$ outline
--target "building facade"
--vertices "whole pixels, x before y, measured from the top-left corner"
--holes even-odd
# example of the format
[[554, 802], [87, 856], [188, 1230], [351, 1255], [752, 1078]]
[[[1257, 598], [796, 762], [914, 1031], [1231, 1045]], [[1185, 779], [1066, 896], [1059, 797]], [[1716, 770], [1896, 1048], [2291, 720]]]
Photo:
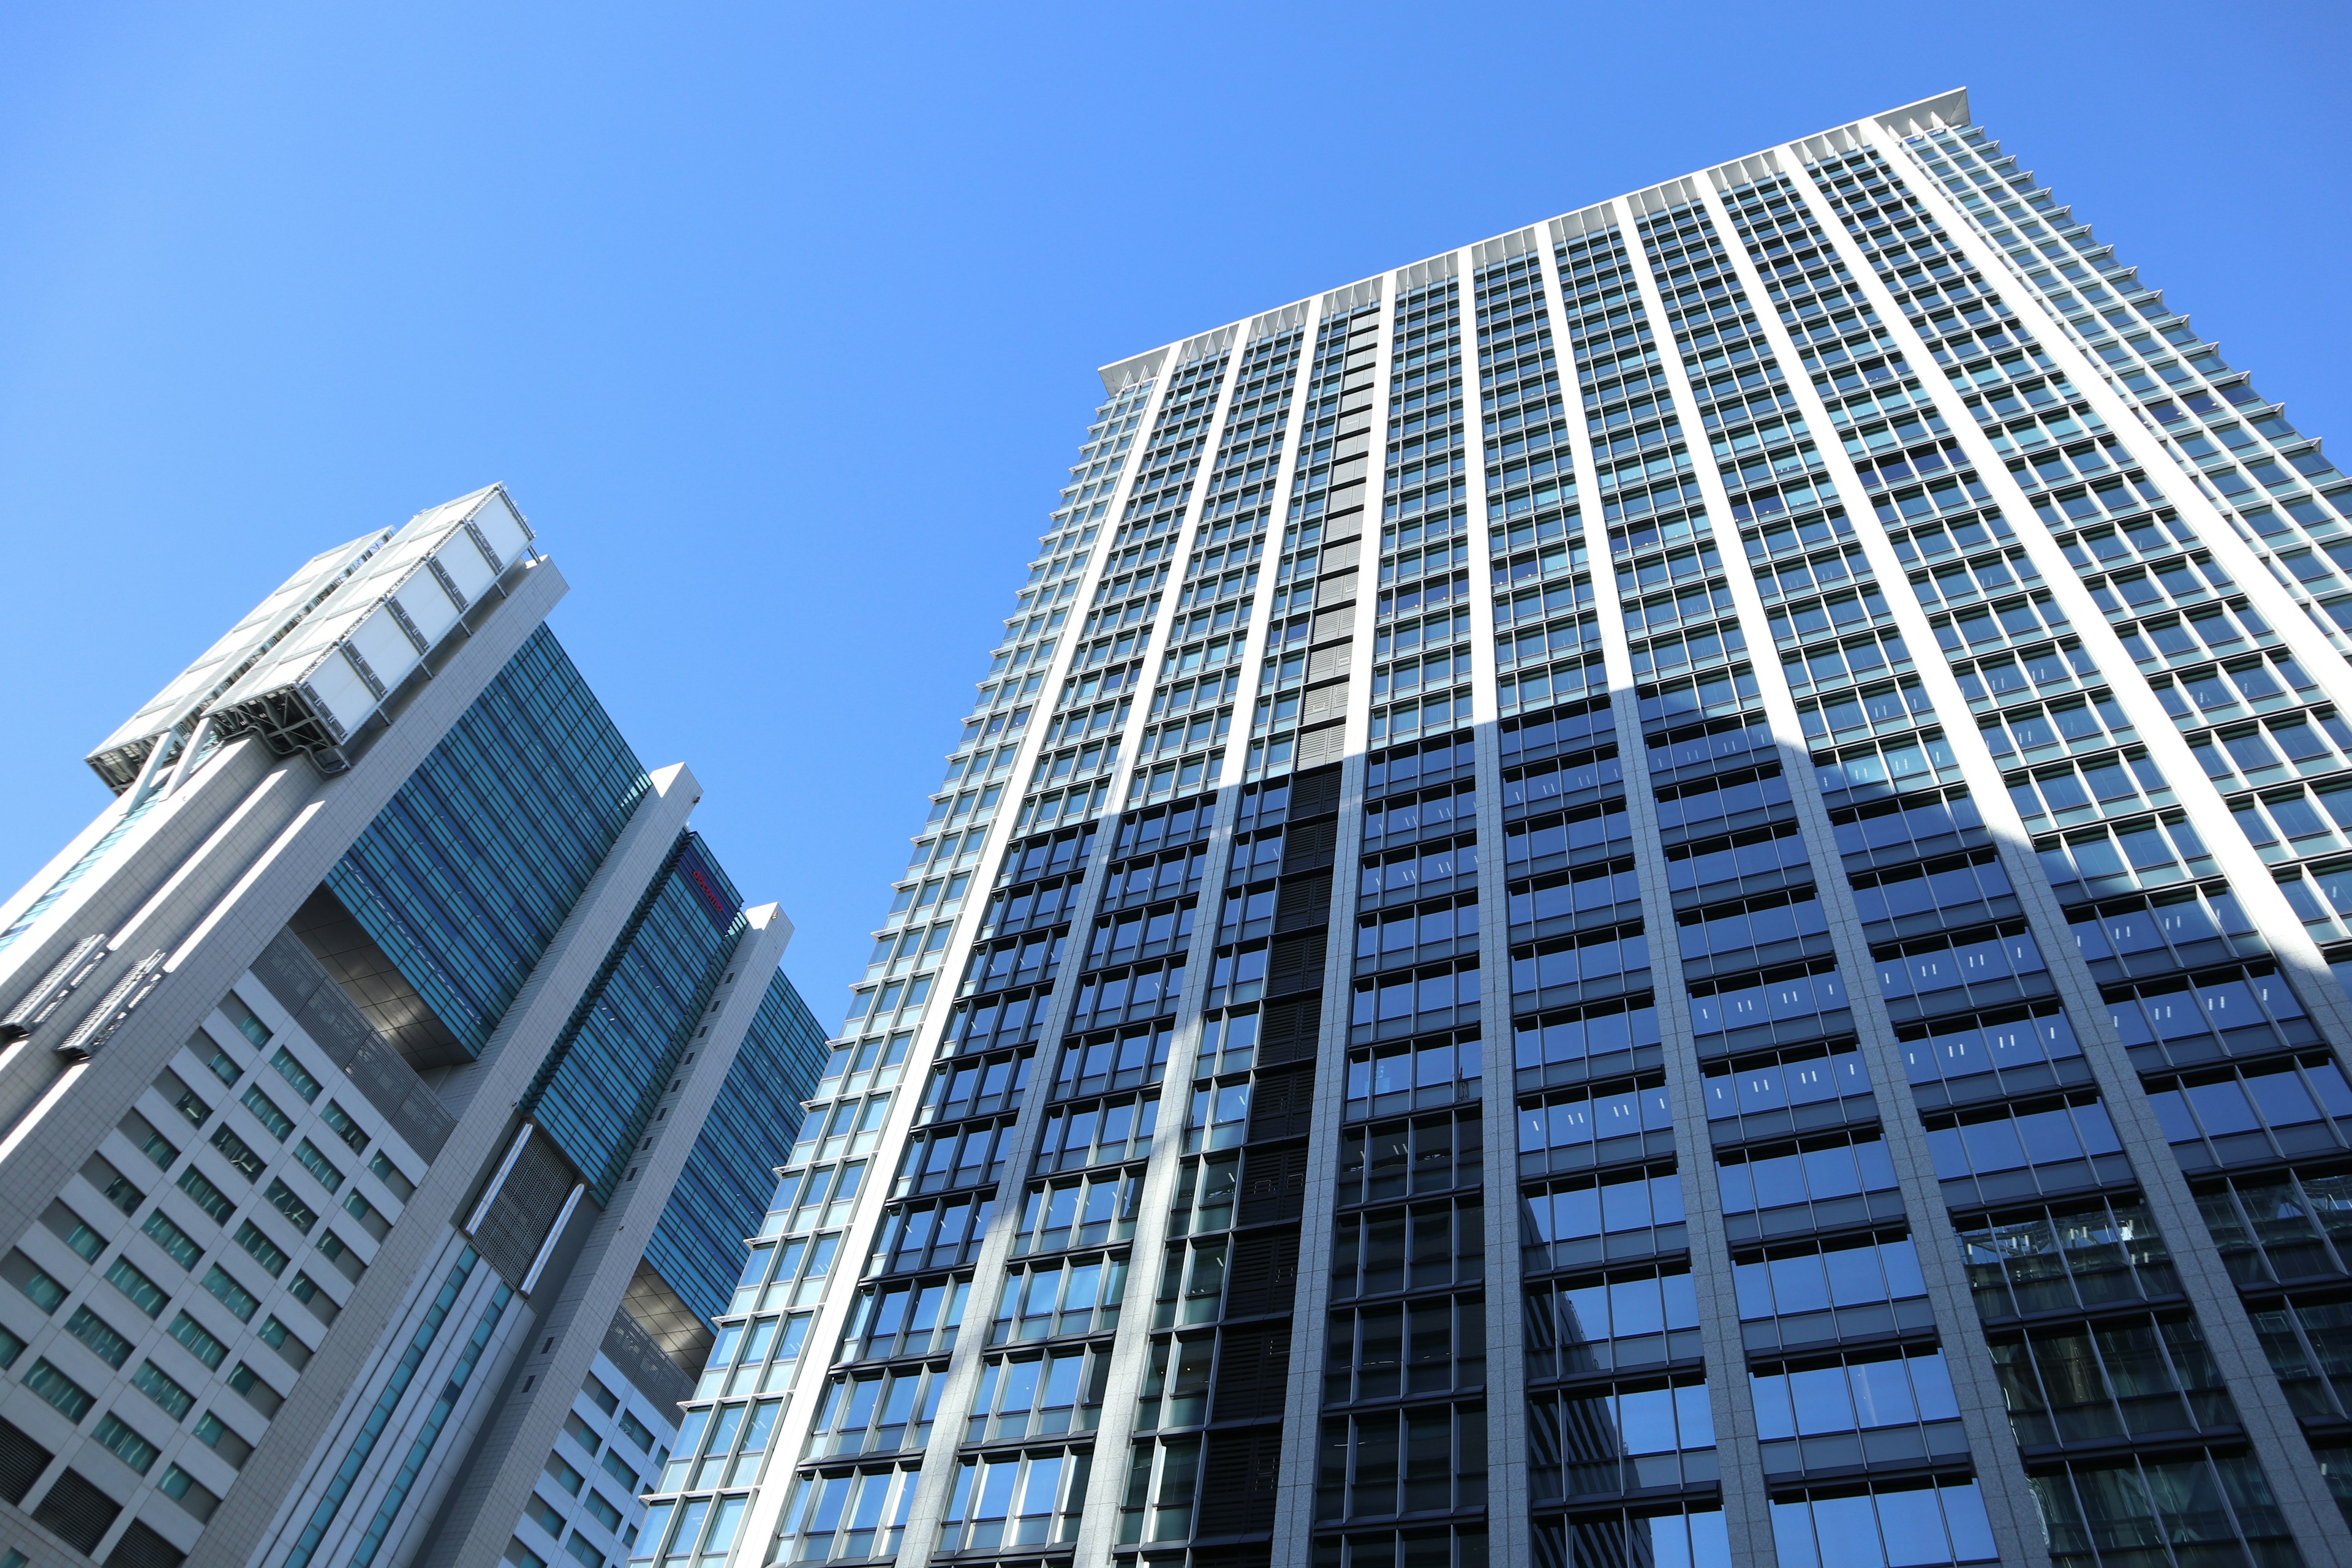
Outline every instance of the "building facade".
[[1958, 92], [1839, 128], [1288, 305], [1118, 363], [948, 766], [654, 1502], [636, 1560], [669, 1568], [822, 1563], [1423, 1565], [2313, 1564], [2351, 1558], [2346, 1287], [2352, 1286], [2352, 1012], [2330, 966], [2352, 950], [2351, 488], [2308, 437], [1978, 126]]
[[22, 1564], [337, 1564], [620, 1563], [634, 1544], [643, 1487], [667, 1459], [720, 1300], [765, 1199], [740, 1167], [773, 1166], [823, 1055], [823, 1036], [776, 965], [791, 930], [773, 904], [748, 908], [687, 818], [700, 791], [684, 766], [646, 770], [544, 623], [565, 584], [496, 486], [315, 558], [89, 758], [118, 799], [0, 911], [0, 1562]]

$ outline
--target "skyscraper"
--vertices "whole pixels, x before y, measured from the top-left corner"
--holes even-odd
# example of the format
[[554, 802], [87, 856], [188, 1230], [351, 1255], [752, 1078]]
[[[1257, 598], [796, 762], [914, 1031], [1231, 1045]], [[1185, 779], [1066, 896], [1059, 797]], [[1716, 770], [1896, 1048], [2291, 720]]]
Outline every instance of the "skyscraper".
[[1956, 91], [1236, 321], [1118, 363], [954, 749], [637, 1549], [664, 1568], [871, 1560], [1223, 1565], [2062, 1563], [2065, 1568], [2345, 1562], [2352, 1263], [2352, 1012], [2329, 964], [2350, 951], [2352, 489], [2311, 439], [1979, 127]]
[[663, 1463], [790, 1122], [823, 1058], [823, 1035], [776, 964], [791, 929], [773, 904], [749, 909], [687, 817], [700, 791], [683, 765], [646, 770], [543, 622], [566, 586], [501, 489], [492, 487], [314, 558], [89, 758], [118, 798], [0, 913], [0, 1563], [353, 1565], [619, 1561], [634, 1539], [640, 1485]]

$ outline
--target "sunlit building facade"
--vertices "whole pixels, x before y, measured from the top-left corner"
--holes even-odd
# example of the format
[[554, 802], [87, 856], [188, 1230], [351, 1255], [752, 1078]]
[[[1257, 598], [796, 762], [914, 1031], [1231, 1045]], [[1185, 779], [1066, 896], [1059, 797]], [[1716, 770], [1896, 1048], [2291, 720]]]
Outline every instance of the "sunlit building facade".
[[667, 1568], [870, 1561], [1349, 1568], [2289, 1564], [2352, 1559], [2352, 1011], [2331, 966], [2352, 952], [2352, 488], [2310, 437], [1980, 127], [1958, 92], [1815, 135], [1301, 300], [1118, 363], [959, 738], [652, 1506], [638, 1557]]

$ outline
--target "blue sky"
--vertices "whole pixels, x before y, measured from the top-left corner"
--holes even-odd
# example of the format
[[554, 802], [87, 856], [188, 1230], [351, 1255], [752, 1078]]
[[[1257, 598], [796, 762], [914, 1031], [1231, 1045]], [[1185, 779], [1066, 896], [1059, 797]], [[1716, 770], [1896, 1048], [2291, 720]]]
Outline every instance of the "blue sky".
[[309, 553], [496, 479], [509, 482], [575, 586], [556, 627], [649, 765], [688, 760], [707, 785], [698, 822], [749, 897], [782, 900], [800, 927], [787, 966], [831, 1025], [1098, 388], [1093, 368], [1175, 337], [1765, 145], [1965, 84], [1979, 117], [2313, 433], [2346, 432], [2347, 141], [2341, 103], [2352, 16], [2342, 5], [1303, 5], [14, 6], [0, 14], [0, 572], [15, 636], [0, 680], [13, 753], [0, 778], [0, 882], [27, 878], [106, 798], [80, 755]]

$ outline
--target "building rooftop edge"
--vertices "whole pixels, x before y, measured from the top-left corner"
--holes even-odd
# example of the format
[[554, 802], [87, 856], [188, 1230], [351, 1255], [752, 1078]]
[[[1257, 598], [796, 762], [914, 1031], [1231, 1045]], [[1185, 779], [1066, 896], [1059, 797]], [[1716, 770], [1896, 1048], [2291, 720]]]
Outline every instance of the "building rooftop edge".
[[[1634, 190], [1612, 195], [1434, 254], [1446, 256], [1507, 237], [1612, 202], [1631, 198], [1679, 180], [1731, 168], [1771, 150], [1871, 122], [1890, 126], [1905, 117], [1933, 118], [1946, 124], [1971, 123], [1968, 89], [1965, 85], [1780, 142]], [[1189, 343], [1202, 342], [1204, 348], [1225, 346], [1202, 341], [1222, 337], [1229, 343], [1239, 329], [1279, 311], [1310, 307], [1318, 299], [1381, 280], [1435, 258], [1430, 257], [1370, 274], [1162, 344], [1098, 367], [1107, 396], [1139, 381], [1155, 377], [1169, 358]]]

